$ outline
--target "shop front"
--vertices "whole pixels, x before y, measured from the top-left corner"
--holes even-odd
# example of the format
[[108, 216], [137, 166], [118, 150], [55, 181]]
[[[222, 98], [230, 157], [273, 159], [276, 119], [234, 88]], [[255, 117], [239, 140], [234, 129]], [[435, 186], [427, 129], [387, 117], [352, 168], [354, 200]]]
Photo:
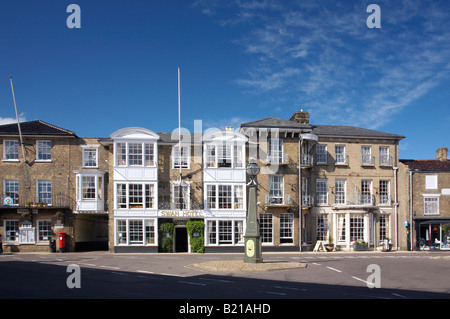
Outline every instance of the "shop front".
[[431, 250], [450, 250], [450, 219], [415, 219], [416, 225], [417, 236], [416, 241], [416, 247], [420, 250], [426, 251]]

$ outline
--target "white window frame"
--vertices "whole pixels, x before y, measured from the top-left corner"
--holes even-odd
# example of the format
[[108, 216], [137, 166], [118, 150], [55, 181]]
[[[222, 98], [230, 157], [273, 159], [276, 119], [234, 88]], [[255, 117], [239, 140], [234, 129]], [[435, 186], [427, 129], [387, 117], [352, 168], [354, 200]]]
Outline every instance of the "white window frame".
[[317, 205], [328, 205], [328, 180], [326, 179], [317, 179], [316, 182], [316, 201]]
[[[172, 202], [172, 208], [178, 210], [189, 210], [191, 206], [190, 199], [190, 183], [171, 182], [171, 186], [172, 190], [171, 192]], [[182, 203], [178, 200], [182, 198], [183, 199], [183, 203]], [[178, 188], [181, 188], [181, 192], [180, 194], [180, 189]]]
[[390, 189], [390, 180], [380, 180], [379, 183], [379, 199], [380, 197], [379, 204], [382, 205], [389, 205], [391, 204]]
[[19, 180], [11, 179], [5, 179], [3, 182], [3, 192], [4, 196], [8, 197], [8, 196], [12, 198], [13, 200], [13, 204], [14, 206], [18, 206], [20, 202], [19, 185]]
[[430, 175], [425, 175], [425, 189], [438, 189], [438, 176], [437, 174], [434, 174]]
[[390, 155], [390, 150], [389, 146], [380, 146], [379, 149], [379, 162], [381, 166], [388, 166], [392, 165]]
[[[4, 242], [11, 243], [18, 243], [19, 241], [19, 221], [17, 220], [9, 219], [5, 219], [4, 222], [3, 234], [4, 236]], [[14, 234], [10, 233], [13, 232]], [[10, 239], [13, 238], [15, 239]]]
[[[115, 198], [115, 209], [119, 210], [124, 209], [136, 210], [140, 210], [157, 209], [157, 183], [141, 182], [115, 182], [115, 190], [114, 194]], [[141, 186], [140, 190], [137, 189], [138, 193], [129, 193], [133, 191], [130, 187], [130, 185], [137, 186]], [[140, 201], [135, 201], [132, 203], [130, 203], [130, 198], [133, 198], [139, 199], [140, 196]], [[123, 194], [118, 194], [119, 188], [125, 193]], [[147, 196], [147, 187], [150, 192], [150, 196]], [[124, 202], [118, 202], [123, 198]], [[123, 205], [125, 207], [120, 207]]]
[[215, 183], [209, 183], [205, 185], [204, 195], [205, 201], [205, 208], [214, 210], [218, 209], [223, 210], [241, 210], [245, 209], [246, 197], [243, 184]]
[[[37, 220], [37, 232], [36, 241], [39, 243], [48, 242], [51, 240], [52, 234], [52, 224], [51, 220]], [[44, 227], [49, 227], [45, 230]], [[47, 232], [47, 236], [43, 236], [46, 234]], [[43, 238], [46, 237], [47, 239]]]
[[98, 168], [98, 146], [82, 146], [82, 167], [85, 168]]
[[334, 189], [335, 195], [335, 204], [345, 204], [347, 203], [346, 188], [346, 180], [340, 179], [336, 179], [335, 182], [335, 191]]
[[[41, 202], [46, 204], [50, 206], [52, 205], [52, 198], [53, 188], [52, 181], [50, 180], [37, 180], [36, 183], [36, 200], [38, 203]], [[43, 199], [47, 199], [47, 196], [41, 196], [45, 194], [51, 194], [49, 195], [49, 199], [48, 201], [44, 201]], [[50, 192], [48, 192], [48, 188], [50, 188]]]
[[317, 144], [316, 147], [316, 163], [319, 164], [328, 164], [328, 157], [327, 144]]
[[172, 148], [171, 155], [172, 169], [179, 169], [181, 165], [181, 169], [189, 169], [190, 167], [190, 146], [181, 145], [181, 155], [180, 152], [180, 145], [174, 145]]
[[244, 168], [245, 159], [244, 157], [245, 153], [244, 144], [240, 143], [211, 143], [205, 144], [204, 151], [204, 155], [203, 153], [206, 168], [220, 168], [225, 169]]
[[269, 203], [272, 204], [284, 204], [285, 199], [284, 201], [285, 196], [284, 191], [284, 176], [282, 175], [269, 175], [269, 183], [268, 187], [269, 191]]
[[21, 227], [19, 227], [19, 244], [35, 244], [36, 242], [36, 231], [35, 227], [32, 226], [32, 222], [27, 220], [23, 222]]
[[242, 246], [244, 243], [245, 221], [242, 219], [230, 219], [219, 218], [215, 219], [209, 219], [205, 220], [205, 237], [207, 246]]
[[260, 213], [259, 219], [260, 229], [260, 233], [261, 241], [262, 245], [273, 245], [273, 237], [274, 239], [273, 233], [274, 229], [273, 224], [273, 213], [267, 212], [263, 213]]
[[[157, 146], [156, 142], [127, 141], [123, 141], [121, 142], [116, 142], [114, 146], [114, 156], [115, 166], [126, 167], [156, 167], [157, 150]], [[133, 157], [133, 160], [130, 159]]]
[[284, 163], [284, 150], [283, 139], [277, 138], [270, 138], [268, 142], [268, 162], [271, 163], [279, 164]]
[[328, 241], [329, 227], [328, 218], [328, 214], [322, 214], [317, 214], [316, 221], [316, 228], [317, 238], [315, 238], [319, 241]]
[[361, 180], [361, 186], [360, 203], [363, 204], [371, 204], [372, 202], [372, 196], [373, 192], [372, 191], [373, 181], [371, 180], [370, 180], [365, 179]]
[[36, 162], [51, 162], [52, 160], [52, 142], [49, 140], [37, 140], [36, 143]]
[[364, 165], [373, 165], [372, 146], [368, 145], [362, 145], [361, 148], [361, 164]]
[[422, 194], [424, 199], [424, 215], [440, 215], [440, 194]]
[[[158, 244], [157, 219], [155, 218], [116, 218], [114, 227], [115, 235], [115, 246], [157, 246]], [[141, 236], [142, 240], [130, 240], [133, 231], [134, 231], [132, 223], [140, 223], [141, 228], [135, 230], [135, 235]], [[152, 226], [154, 230], [151, 230]], [[152, 241], [148, 240], [152, 238]], [[146, 227], [151, 227], [149, 229]]]
[[19, 142], [16, 140], [4, 140], [3, 143], [3, 161], [19, 162]]
[[293, 245], [294, 243], [294, 214], [292, 213], [280, 213], [280, 226], [279, 230], [280, 234], [279, 239], [280, 237], [280, 245]]
[[335, 164], [348, 164], [347, 161], [346, 150], [346, 146], [341, 144], [336, 144], [335, 147]]

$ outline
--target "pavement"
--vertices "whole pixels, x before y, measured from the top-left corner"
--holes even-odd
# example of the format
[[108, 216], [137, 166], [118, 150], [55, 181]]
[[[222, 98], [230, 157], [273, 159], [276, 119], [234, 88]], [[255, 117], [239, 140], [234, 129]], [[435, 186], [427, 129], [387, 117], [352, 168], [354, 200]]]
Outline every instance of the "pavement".
[[227, 260], [223, 261], [210, 261], [199, 263], [195, 263], [184, 267], [194, 269], [201, 271], [233, 273], [236, 272], [257, 272], [296, 269], [306, 268], [306, 263], [294, 262], [285, 262], [273, 261], [254, 263], [246, 263], [242, 260]]

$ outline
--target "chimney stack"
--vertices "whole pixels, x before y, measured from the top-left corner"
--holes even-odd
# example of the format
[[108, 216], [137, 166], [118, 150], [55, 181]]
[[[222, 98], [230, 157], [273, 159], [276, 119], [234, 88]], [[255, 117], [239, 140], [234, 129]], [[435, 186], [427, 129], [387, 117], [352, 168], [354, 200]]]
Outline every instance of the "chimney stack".
[[448, 151], [448, 149], [446, 148], [439, 148], [438, 150], [437, 148], [436, 154], [436, 158], [440, 160], [441, 161], [447, 161]]
[[300, 111], [301, 112], [295, 112], [290, 119], [290, 121], [293, 121], [301, 124], [308, 125], [309, 125], [309, 114], [308, 112], [304, 112], [302, 108]]

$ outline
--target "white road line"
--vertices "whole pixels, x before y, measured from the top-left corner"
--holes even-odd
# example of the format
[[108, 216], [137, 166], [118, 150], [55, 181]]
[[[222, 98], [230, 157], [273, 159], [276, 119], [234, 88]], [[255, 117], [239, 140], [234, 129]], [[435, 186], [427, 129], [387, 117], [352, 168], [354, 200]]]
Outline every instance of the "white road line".
[[193, 285], [206, 286], [206, 284], [196, 282], [182, 281], [178, 281], [179, 283], [183, 283]]
[[352, 276], [352, 278], [365, 283], [365, 284], [369, 286], [374, 286], [372, 285], [374, 284], [369, 282], [354, 276]]
[[154, 272], [142, 270], [137, 270], [138, 274], [139, 273], [154, 274]]
[[95, 264], [85, 263], [80, 263], [80, 265], [91, 266], [92, 267], [96, 267], [96, 265]]
[[392, 295], [397, 296], [402, 298], [407, 299], [407, 297], [396, 293], [392, 293]]
[[184, 277], [186, 276], [174, 274], [160, 273], [159, 275], [169, 276], [178, 277]]
[[198, 278], [199, 280], [210, 281], [218, 282], [229, 283], [234, 283], [234, 281], [224, 280], [217, 279], [203, 278]]
[[103, 265], [101, 265], [98, 267], [112, 269], [117, 269], [115, 270], [121, 269], [119, 267], [109, 266]]
[[317, 266], [321, 266], [321, 264], [317, 263], [312, 263], [312, 264]]
[[343, 272], [339, 270], [328, 266], [325, 268], [327, 268], [334, 271], [339, 272]]

